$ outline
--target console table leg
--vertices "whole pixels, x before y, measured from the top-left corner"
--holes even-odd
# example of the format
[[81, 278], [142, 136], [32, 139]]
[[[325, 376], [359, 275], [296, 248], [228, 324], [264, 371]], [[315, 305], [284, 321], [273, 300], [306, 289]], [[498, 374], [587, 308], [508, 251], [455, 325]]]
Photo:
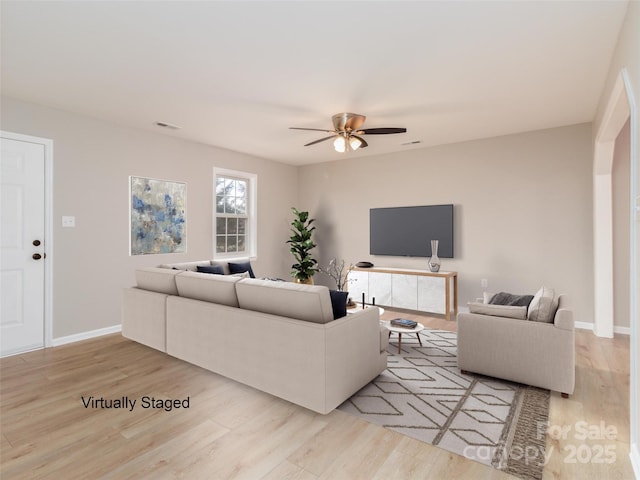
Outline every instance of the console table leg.
[[450, 288], [450, 279], [445, 277], [445, 317], [446, 321], [450, 321], [451, 319], [451, 309]]
[[398, 354], [402, 353], [401, 352], [401, 345], [402, 333], [398, 333]]
[[458, 307], [458, 297], [457, 276], [457, 272], [453, 277], [453, 291], [454, 311], [454, 319], [457, 319]]
[[416, 335], [418, 339], [419, 343], [421, 347], [423, 346], [421, 340], [419, 333], [416, 333]]

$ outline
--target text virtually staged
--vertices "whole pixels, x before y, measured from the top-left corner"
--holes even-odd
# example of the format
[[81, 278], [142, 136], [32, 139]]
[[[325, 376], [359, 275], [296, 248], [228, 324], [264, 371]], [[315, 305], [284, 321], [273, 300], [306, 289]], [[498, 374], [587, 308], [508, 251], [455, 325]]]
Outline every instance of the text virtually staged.
[[143, 409], [161, 409], [167, 411], [171, 411], [175, 409], [190, 409], [190, 396], [183, 399], [162, 399], [149, 396], [143, 396], [138, 399], [125, 396], [117, 398], [109, 398], [89, 396], [82, 396], [81, 401], [85, 409], [120, 409], [127, 410], [131, 412], [138, 406]]

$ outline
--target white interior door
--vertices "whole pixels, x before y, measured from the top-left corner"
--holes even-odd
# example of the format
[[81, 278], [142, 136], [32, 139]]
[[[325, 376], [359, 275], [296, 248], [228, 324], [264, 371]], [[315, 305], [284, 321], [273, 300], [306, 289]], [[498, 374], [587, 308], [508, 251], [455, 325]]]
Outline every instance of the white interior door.
[[0, 260], [0, 355], [6, 355], [43, 347], [44, 342], [45, 240], [45, 145], [1, 137], [0, 142], [0, 207], [1, 219], [0, 242], [1, 255]]

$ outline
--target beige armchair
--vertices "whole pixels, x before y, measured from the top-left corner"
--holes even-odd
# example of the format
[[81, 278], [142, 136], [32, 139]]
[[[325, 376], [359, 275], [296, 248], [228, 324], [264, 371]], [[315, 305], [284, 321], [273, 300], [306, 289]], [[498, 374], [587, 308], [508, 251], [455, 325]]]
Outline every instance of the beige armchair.
[[565, 398], [575, 390], [575, 341], [573, 313], [567, 306], [568, 300], [566, 295], [559, 295], [558, 300], [558, 307], [551, 323], [473, 313], [459, 313], [457, 317], [458, 347], [458, 367], [464, 372], [472, 372], [560, 392]]

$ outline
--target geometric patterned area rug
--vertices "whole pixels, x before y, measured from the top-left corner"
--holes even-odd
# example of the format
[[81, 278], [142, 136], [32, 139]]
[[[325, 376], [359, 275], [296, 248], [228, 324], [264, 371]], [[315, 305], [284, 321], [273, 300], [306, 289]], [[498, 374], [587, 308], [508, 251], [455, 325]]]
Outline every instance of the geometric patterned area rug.
[[546, 426], [549, 408], [550, 391], [473, 374], [462, 374], [457, 367], [456, 332], [426, 329], [419, 333], [422, 343], [421, 347], [415, 334], [402, 334], [402, 352], [398, 354], [397, 334], [392, 334], [388, 349], [388, 365], [384, 372], [340, 406], [340, 410], [435, 446], [439, 447], [527, 480], [540, 480], [545, 461]]

